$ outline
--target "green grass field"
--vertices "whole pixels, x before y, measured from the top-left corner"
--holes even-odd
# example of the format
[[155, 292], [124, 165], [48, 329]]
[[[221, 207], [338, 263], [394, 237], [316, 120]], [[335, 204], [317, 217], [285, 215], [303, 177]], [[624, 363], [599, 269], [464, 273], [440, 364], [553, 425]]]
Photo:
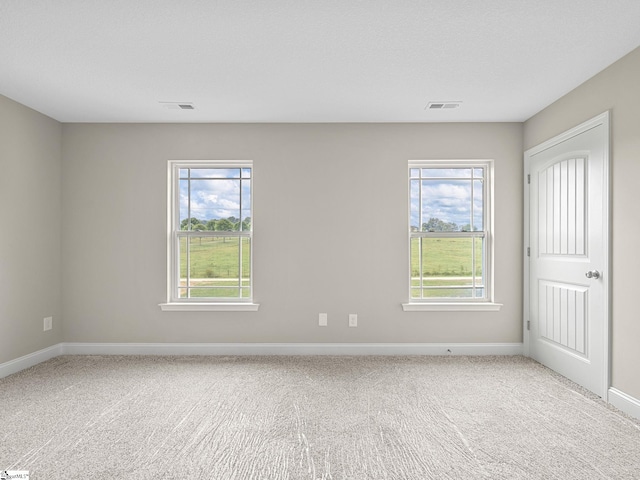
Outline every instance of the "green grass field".
[[[473, 269], [471, 256], [474, 240], [473, 238], [414, 238], [411, 242], [411, 262], [412, 276], [418, 276], [420, 263], [420, 242], [422, 242], [422, 267], [424, 276], [471, 276]], [[477, 276], [482, 274], [482, 239], [475, 239], [475, 254], [476, 261], [475, 270]]]
[[[482, 276], [482, 239], [464, 238], [414, 238], [411, 242], [411, 298], [458, 297], [468, 297], [473, 296], [472, 283], [472, 271], [476, 276], [476, 288]], [[422, 253], [422, 289], [420, 275], [420, 253]], [[472, 249], [475, 249], [475, 267], [472, 263]], [[466, 288], [441, 288], [443, 287], [468, 287]], [[429, 287], [442, 287], [440, 288], [427, 288]]]
[[[181, 284], [180, 293], [181, 297], [245, 298], [250, 296], [250, 281], [251, 255], [250, 242], [249, 238], [229, 237], [204, 237], [181, 238], [180, 242], [180, 268]], [[187, 269], [187, 242], [189, 242], [189, 269]], [[187, 271], [190, 279], [190, 284], [186, 285]], [[192, 287], [187, 294], [187, 286]]]

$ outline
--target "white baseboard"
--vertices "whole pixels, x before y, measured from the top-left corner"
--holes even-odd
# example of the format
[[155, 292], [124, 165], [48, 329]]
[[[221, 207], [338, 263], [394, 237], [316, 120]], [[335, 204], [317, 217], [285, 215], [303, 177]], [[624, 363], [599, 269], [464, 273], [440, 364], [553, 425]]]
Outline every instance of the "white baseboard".
[[523, 347], [522, 343], [390, 343], [80, 343], [73, 342], [58, 344], [4, 363], [0, 364], [0, 379], [60, 355], [355, 355], [458, 355], [473, 356], [496, 355], [523, 355]]
[[[474, 356], [493, 355], [506, 356], [523, 354], [523, 343], [517, 343], [392, 343], [224, 343], [60, 343], [4, 363], [0, 364], [0, 379], [61, 355], [399, 355], [433, 355]], [[609, 388], [608, 393], [609, 402], [618, 409], [633, 417], [640, 419], [640, 400], [614, 388]]]
[[637, 419], [640, 419], [640, 400], [637, 399], [615, 388], [611, 387], [608, 391], [608, 399], [611, 404], [620, 410]]
[[35, 352], [1, 364], [0, 365], [0, 378], [2, 378], [33, 366], [62, 354], [62, 344], [57, 344], [52, 346]]
[[242, 343], [62, 343], [63, 354], [78, 355], [238, 355], [403, 355], [522, 355], [523, 347], [521, 343], [470, 344], [454, 343], [428, 343], [418, 344], [396, 343]]

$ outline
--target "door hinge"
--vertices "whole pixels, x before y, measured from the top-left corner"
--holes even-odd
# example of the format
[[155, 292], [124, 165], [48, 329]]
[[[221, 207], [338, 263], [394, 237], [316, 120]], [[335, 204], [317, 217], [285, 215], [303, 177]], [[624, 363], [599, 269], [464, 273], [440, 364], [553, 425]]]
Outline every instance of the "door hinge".
[[530, 331], [530, 321], [527, 321], [527, 330]]
[[530, 184], [531, 177], [530, 174], [527, 174], [527, 183]]
[[527, 256], [530, 257], [530, 247], [527, 247]]

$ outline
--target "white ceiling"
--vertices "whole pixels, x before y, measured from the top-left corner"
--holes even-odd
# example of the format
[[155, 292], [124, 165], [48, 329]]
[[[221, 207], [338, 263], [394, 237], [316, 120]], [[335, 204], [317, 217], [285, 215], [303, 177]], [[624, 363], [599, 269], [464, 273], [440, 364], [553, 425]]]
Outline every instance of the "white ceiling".
[[[382, 122], [523, 121], [640, 45], [640, 0], [0, 0], [0, 93], [62, 122]], [[462, 108], [443, 111], [424, 110], [429, 101], [463, 101]], [[193, 102], [195, 111], [169, 110], [159, 102]]]

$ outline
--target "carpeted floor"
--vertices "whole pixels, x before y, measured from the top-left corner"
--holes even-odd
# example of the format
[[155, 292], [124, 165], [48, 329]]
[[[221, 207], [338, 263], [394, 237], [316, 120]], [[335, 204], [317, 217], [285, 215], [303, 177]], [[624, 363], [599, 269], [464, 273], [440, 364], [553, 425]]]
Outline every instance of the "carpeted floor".
[[113, 479], [318, 480], [417, 479], [640, 479], [640, 425], [542, 366], [524, 357], [178, 357], [62, 356], [0, 380], [0, 470], [29, 470], [31, 480]]

